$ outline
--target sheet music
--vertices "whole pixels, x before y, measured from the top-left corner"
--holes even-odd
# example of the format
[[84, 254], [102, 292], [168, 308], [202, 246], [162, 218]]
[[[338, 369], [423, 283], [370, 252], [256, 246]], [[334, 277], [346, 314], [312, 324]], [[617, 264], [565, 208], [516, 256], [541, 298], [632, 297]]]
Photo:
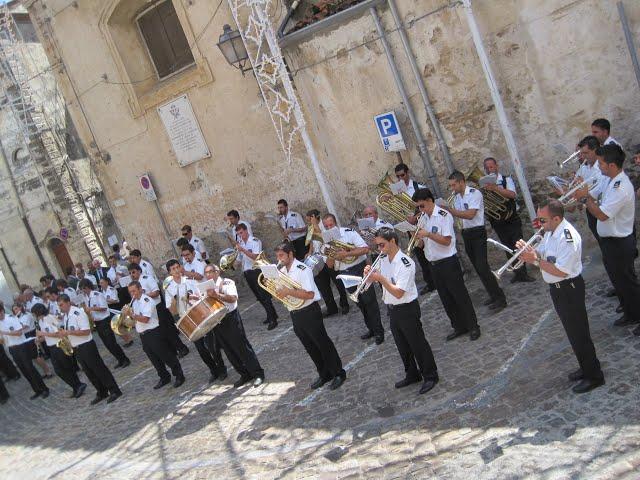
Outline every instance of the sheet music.
[[350, 288], [356, 286], [360, 284], [362, 280], [362, 277], [350, 275], [346, 275], [340, 274], [342, 275], [337, 275], [337, 277], [336, 278], [341, 280], [346, 288]]
[[396, 231], [403, 232], [414, 232], [417, 228], [417, 226], [412, 224], [407, 221], [404, 221], [397, 224], [393, 227]]
[[276, 265], [272, 264], [268, 264], [270, 265], [260, 266], [261, 271], [265, 278], [275, 280], [279, 279], [280, 275]]
[[407, 192], [408, 188], [404, 181], [405, 180], [399, 180], [398, 182], [392, 183], [389, 186], [391, 191], [394, 195], [398, 195], [404, 192]]
[[322, 231], [322, 235], [323, 241], [324, 243], [328, 243], [335, 240], [340, 240], [341, 237], [339, 228], [337, 227], [333, 227], [333, 228], [326, 230]]
[[200, 282], [196, 284], [196, 289], [197, 289], [199, 293], [204, 294], [208, 291], [207, 290], [211, 289], [215, 290], [216, 288], [216, 284], [215, 280], [211, 279], [203, 282]]
[[448, 206], [448, 204], [446, 200], [440, 197], [438, 198], [436, 198], [434, 202], [437, 206], [441, 207]]
[[370, 218], [363, 218], [357, 219], [358, 229], [361, 231], [367, 229], [371, 229], [375, 228], [375, 221], [373, 218], [369, 217]]
[[494, 184], [493, 185], [497, 184], [497, 177], [495, 174], [492, 174], [481, 177], [478, 181], [478, 184], [481, 188], [486, 186]]
[[132, 280], [130, 275], [129, 275], [122, 277], [119, 279], [119, 283], [120, 287], [126, 288]]

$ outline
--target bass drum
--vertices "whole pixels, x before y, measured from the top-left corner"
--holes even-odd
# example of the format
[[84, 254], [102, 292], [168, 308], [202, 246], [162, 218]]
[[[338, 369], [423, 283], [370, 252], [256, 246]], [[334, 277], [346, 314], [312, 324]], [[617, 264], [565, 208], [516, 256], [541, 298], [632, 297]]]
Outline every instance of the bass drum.
[[325, 263], [324, 257], [320, 254], [316, 253], [309, 256], [305, 259], [303, 263], [313, 271], [314, 277], [317, 276], [324, 267]]
[[180, 332], [193, 342], [203, 337], [218, 324], [219, 324], [228, 312], [227, 307], [221, 302], [217, 300], [209, 298], [204, 298], [192, 306], [178, 321], [176, 326]]

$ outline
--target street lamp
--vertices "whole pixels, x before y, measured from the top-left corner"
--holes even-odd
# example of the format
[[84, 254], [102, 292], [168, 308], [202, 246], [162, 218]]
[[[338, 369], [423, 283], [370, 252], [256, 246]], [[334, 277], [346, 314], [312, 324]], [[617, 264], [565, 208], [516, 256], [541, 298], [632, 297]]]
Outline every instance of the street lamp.
[[232, 30], [228, 24], [223, 25], [223, 32], [220, 36], [217, 45], [228, 63], [242, 71], [243, 77], [245, 72], [251, 70], [251, 66], [245, 67], [248, 60], [248, 55], [239, 31], [237, 30]]

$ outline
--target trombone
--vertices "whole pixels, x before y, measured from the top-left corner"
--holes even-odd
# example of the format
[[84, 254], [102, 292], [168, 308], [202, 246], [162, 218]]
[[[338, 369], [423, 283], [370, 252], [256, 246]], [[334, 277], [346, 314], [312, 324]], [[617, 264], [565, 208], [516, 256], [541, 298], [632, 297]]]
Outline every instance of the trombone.
[[522, 267], [525, 263], [519, 257], [530, 247], [534, 249], [538, 246], [543, 239], [543, 234], [544, 228], [540, 227], [534, 234], [525, 244], [523, 247], [517, 250], [513, 250], [506, 246], [494, 240], [491, 242], [495, 245], [499, 245], [499, 247], [513, 254], [509, 260], [501, 267], [499, 269], [492, 272], [498, 280], [506, 271], [514, 271]]

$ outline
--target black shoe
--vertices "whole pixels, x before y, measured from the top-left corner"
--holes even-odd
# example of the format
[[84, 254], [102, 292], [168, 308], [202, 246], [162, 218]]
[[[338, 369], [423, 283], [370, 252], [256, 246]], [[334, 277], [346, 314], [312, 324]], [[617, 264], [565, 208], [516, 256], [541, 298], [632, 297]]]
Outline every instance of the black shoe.
[[349, 313], [350, 309], [351, 308], [347, 305], [348, 306], [343, 306], [341, 307], [341, 311], [342, 315], [345, 315]]
[[419, 295], [424, 295], [431, 292], [435, 290], [435, 287], [433, 286], [429, 286], [427, 285], [420, 290]]
[[615, 326], [627, 326], [636, 323], [634, 320], [630, 319], [624, 315], [623, 316], [614, 321], [613, 324]]
[[323, 316], [323, 318], [332, 317], [330, 316], [336, 315], [339, 313], [337, 309], [335, 310], [328, 310], [322, 314]]
[[417, 383], [421, 381], [421, 376], [416, 376], [418, 377], [406, 377], [402, 380], [399, 381], [395, 383], [395, 388], [398, 389], [406, 387], [412, 384]]
[[106, 403], [109, 404], [113, 402], [123, 395], [121, 391], [116, 391], [118, 392], [111, 393], [111, 394], [108, 398]]
[[215, 382], [218, 378], [218, 377], [215, 373], [211, 373], [208, 382], [211, 383]]
[[176, 377], [174, 383], [173, 382], [173, 387], [176, 388], [180, 387], [185, 381], [185, 377], [183, 376], [178, 376], [180, 377]]
[[164, 379], [160, 379], [157, 384], [152, 388], [155, 390], [157, 390], [163, 387], [171, 382], [170, 376], [169, 378]]
[[130, 359], [126, 358], [123, 361], [118, 363], [115, 368], [125, 368], [129, 366], [130, 366], [131, 362]]
[[329, 382], [330, 379], [323, 379], [322, 377], [318, 377], [310, 386], [311, 390], [315, 390], [321, 387], [326, 383]]
[[582, 369], [579, 369], [570, 373], [568, 376], [569, 381], [578, 381], [583, 379], [584, 375]]
[[42, 397], [40, 398], [46, 398], [50, 395], [50, 391], [47, 389], [42, 392], [40, 396]]
[[506, 299], [502, 298], [495, 301], [491, 304], [489, 306], [489, 310], [493, 312], [493, 313], [497, 313], [507, 307], [507, 304]]
[[251, 379], [252, 378], [243, 376], [239, 378], [233, 385], [234, 388], [238, 388], [245, 384], [251, 380]]
[[367, 340], [374, 337], [374, 336], [373, 332], [369, 331], [359, 337], [363, 340]]
[[265, 325], [270, 323], [270, 319], [266, 318], [268, 319], [266, 319], [261, 323], [265, 324]]
[[30, 400], [34, 400], [42, 395], [43, 392], [37, 392], [33, 394], [30, 398]]
[[109, 396], [107, 394], [101, 395], [102, 394], [97, 394], [95, 398], [90, 402], [90, 405], [95, 405], [99, 403], [103, 400]]
[[76, 398], [80, 398], [84, 393], [87, 387], [87, 384], [83, 383], [81, 383], [77, 388], [74, 393], [73, 397]]
[[483, 302], [483, 306], [488, 306], [496, 302], [496, 299], [494, 298], [489, 298]]
[[46, 374], [41, 377], [44, 379], [50, 379], [54, 377], [54, 375], [50, 373], [48, 374]]
[[178, 358], [183, 358], [189, 354], [189, 349], [186, 347], [183, 348], [178, 350], [177, 355]]
[[253, 382], [253, 388], [258, 387], [264, 383], [264, 377], [259, 376], [255, 378]]
[[436, 379], [427, 379], [429, 380], [425, 380], [421, 387], [419, 391], [419, 394], [424, 394], [428, 392], [433, 389], [438, 382], [438, 380]]
[[127, 348], [131, 347], [134, 343], [134, 340], [132, 340], [123, 344], [123, 348]]
[[380, 335], [375, 337], [375, 344], [378, 345], [382, 345], [380, 344], [384, 343], [384, 335]]
[[446, 341], [450, 341], [455, 339], [459, 337], [468, 333], [468, 331], [466, 330], [454, 330], [453, 332], [448, 335], [447, 334]]
[[622, 313], [623, 311], [624, 310], [622, 305], [620, 303], [616, 308], [616, 313]]
[[480, 328], [476, 326], [477, 327], [472, 328], [469, 333], [470, 333], [470, 340], [473, 341], [474, 341], [480, 338], [481, 335]]
[[216, 375], [218, 380], [221, 381], [225, 380], [228, 376], [227, 372], [225, 370], [224, 372], [218, 373]]
[[269, 331], [274, 329], [278, 326], [278, 322], [277, 321], [273, 321], [268, 324], [267, 329]]
[[572, 392], [579, 394], [588, 392], [596, 388], [605, 384], [604, 378], [599, 379], [584, 379], [580, 381], [577, 385], [572, 388]]
[[612, 288], [606, 292], [605, 297], [613, 297], [617, 296], [617, 294], [615, 288]]
[[339, 388], [345, 382], [346, 378], [346, 374], [342, 374], [344, 375], [337, 375], [331, 382], [329, 386], [330, 390], [335, 390]]
[[20, 379], [21, 377], [21, 376], [18, 372], [17, 376], [11, 377], [7, 379], [10, 381], [16, 381]]

